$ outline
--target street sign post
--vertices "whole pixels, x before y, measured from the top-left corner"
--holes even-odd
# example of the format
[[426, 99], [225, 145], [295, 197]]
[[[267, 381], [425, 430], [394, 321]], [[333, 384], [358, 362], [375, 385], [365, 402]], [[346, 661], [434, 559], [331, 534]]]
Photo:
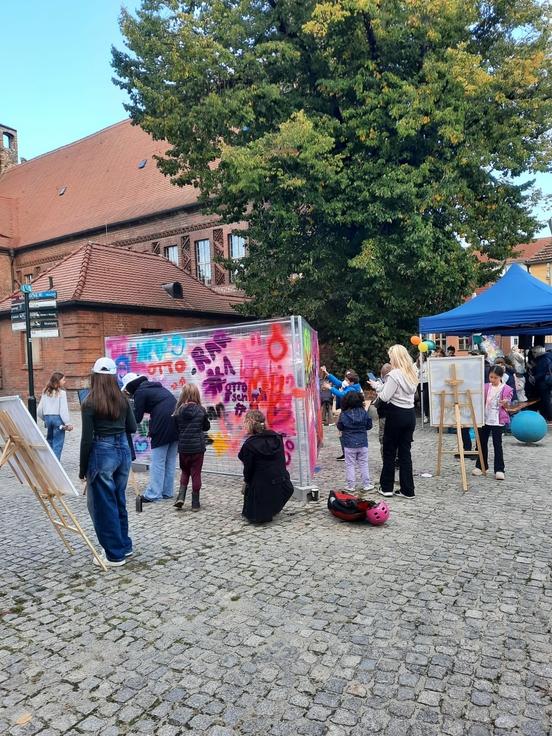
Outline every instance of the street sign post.
[[11, 307], [11, 313], [12, 331], [25, 331], [29, 391], [28, 406], [29, 412], [36, 422], [37, 416], [36, 410], [37, 406], [36, 398], [34, 394], [34, 371], [32, 349], [32, 340], [38, 338], [55, 337], [59, 336], [59, 327], [57, 317], [57, 291], [32, 292], [32, 287], [29, 283], [20, 286], [21, 296], [13, 297]]

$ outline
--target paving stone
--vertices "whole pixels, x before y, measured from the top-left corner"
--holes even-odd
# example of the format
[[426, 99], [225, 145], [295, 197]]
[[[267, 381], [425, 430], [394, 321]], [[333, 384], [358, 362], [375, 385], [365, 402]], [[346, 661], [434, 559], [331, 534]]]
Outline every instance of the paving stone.
[[[32, 494], [24, 491], [7, 468], [0, 469], [3, 502], [11, 514], [0, 515], [3, 611], [0, 650], [0, 732], [12, 736], [84, 736], [179, 736], [182, 732], [208, 736], [303, 736], [548, 736], [552, 646], [542, 623], [552, 619], [551, 540], [547, 523], [552, 513], [552, 494], [542, 494], [542, 477], [552, 477], [552, 438], [549, 434], [538, 446], [523, 446], [506, 435], [507, 481], [499, 487], [492, 479], [470, 480], [470, 492], [460, 493], [457, 463], [447, 456], [440, 479], [417, 477], [416, 504], [390, 498], [391, 518], [380, 530], [342, 524], [326, 512], [325, 501], [307, 506], [292, 500], [272, 524], [253, 528], [240, 520], [239, 481], [205, 474], [201, 514], [177, 513], [169, 502], [156, 504], [139, 515], [133, 511], [133, 493], [129, 491], [130, 527], [137, 555], [122, 569], [103, 574], [91, 565], [90, 556], [77, 539], [75, 555], [67, 557]], [[329, 427], [321, 453], [317, 481], [322, 493], [342, 483], [343, 468], [333, 460], [339, 448], [336, 427]], [[415, 473], [431, 467], [435, 457], [435, 431], [417, 429], [413, 449]], [[80, 429], [77, 415], [75, 431], [66, 439], [63, 462], [71, 478], [76, 478]], [[92, 540], [94, 535], [83, 497], [67, 499]], [[371, 440], [369, 454], [374, 478], [380, 472], [379, 445]], [[383, 561], [377, 575], [357, 573], [367, 559]], [[468, 512], [485, 487], [485, 502], [474, 516]], [[511, 499], [520, 496], [530, 513], [522, 515]], [[23, 728], [14, 722], [25, 711], [33, 720]], [[321, 560], [320, 549], [339, 551]]]

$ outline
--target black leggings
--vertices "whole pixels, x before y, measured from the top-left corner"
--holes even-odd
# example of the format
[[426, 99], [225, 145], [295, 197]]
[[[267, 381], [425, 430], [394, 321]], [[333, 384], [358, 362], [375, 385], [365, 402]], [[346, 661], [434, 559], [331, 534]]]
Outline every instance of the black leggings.
[[383, 466], [380, 477], [380, 485], [382, 490], [386, 492], [393, 492], [395, 468], [395, 459], [398, 452], [400, 489], [403, 494], [409, 496], [414, 496], [414, 486], [411, 455], [411, 445], [416, 424], [415, 408], [401, 408], [388, 403], [386, 414], [385, 426], [383, 438]]

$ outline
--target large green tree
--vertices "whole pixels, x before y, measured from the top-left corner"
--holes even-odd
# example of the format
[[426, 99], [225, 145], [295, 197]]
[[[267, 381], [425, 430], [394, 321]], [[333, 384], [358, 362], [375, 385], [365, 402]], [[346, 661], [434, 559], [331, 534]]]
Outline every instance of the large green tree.
[[404, 339], [415, 330], [417, 317], [454, 306], [479, 283], [489, 278], [490, 267], [478, 264], [474, 250], [501, 262], [515, 245], [533, 236], [537, 224], [531, 214], [538, 192], [517, 182], [522, 173], [549, 170], [551, 159], [552, 88], [549, 5], [538, 0], [200, 0], [144, 0], [135, 17], [123, 11], [121, 24], [128, 51], [112, 51], [118, 84], [130, 93], [130, 117], [157, 139], [166, 139], [172, 146], [159, 167], [178, 184], [196, 184], [205, 208], [231, 222], [247, 220], [249, 228], [249, 251], [237, 269], [237, 282], [251, 298], [244, 311], [261, 317], [300, 312], [315, 325], [342, 362], [380, 357], [388, 343]]

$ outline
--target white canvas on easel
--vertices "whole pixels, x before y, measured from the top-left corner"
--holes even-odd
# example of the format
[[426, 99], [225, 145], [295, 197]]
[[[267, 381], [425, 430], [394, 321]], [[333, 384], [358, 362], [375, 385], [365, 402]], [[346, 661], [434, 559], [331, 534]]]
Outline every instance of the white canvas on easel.
[[3, 443], [0, 459], [0, 468], [7, 463], [21, 483], [30, 487], [68, 551], [73, 554], [73, 548], [64, 535], [68, 531], [78, 534], [93, 554], [102, 569], [106, 571], [107, 567], [88, 538], [74, 514], [68, 506], [64, 497], [68, 495], [77, 496], [77, 491], [19, 396], [0, 397], [0, 439]]
[[[11, 419], [29, 446], [40, 452], [40, 459], [44, 466], [44, 470], [51, 482], [52, 487], [58, 492], [66, 495], [75, 496], [79, 495], [64, 469], [59, 462], [52, 449], [45, 439], [38, 426], [34, 421], [19, 396], [10, 396], [8, 397], [0, 397], [0, 411], [7, 411]], [[26, 483], [24, 472], [25, 468], [29, 472], [28, 462], [25, 457], [21, 457], [17, 463], [12, 457], [7, 463], [21, 483]]]
[[[484, 356], [468, 356], [467, 357], [435, 358], [428, 358], [428, 363], [430, 422], [431, 427], [439, 427], [441, 420], [441, 397], [444, 393], [446, 400], [443, 416], [443, 427], [456, 427], [456, 419], [453, 398], [454, 393], [449, 382], [451, 375], [451, 368], [454, 367], [456, 377], [461, 383], [461, 396], [465, 396], [469, 390], [478, 426], [482, 426], [484, 422], [485, 409], [484, 402]], [[474, 426], [468, 401], [460, 401], [460, 415], [462, 426], [467, 427]]]

